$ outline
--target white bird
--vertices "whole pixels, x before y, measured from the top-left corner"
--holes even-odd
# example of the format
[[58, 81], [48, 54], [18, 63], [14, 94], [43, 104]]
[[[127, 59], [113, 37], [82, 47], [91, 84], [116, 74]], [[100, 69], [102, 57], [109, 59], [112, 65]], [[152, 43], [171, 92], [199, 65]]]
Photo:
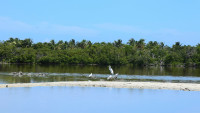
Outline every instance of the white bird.
[[114, 74], [114, 72], [110, 65], [109, 64], [109, 69], [112, 75]]
[[92, 76], [92, 73], [87, 77], [92, 78], [93, 74]]
[[91, 78], [96, 79], [96, 78], [92, 73], [87, 77]]
[[113, 77], [111, 74], [107, 79], [107, 80], [111, 80]]
[[110, 65], [109, 64], [109, 69], [112, 75], [110, 75], [107, 79], [107, 80], [116, 79], [117, 79], [118, 73], [116, 73], [113, 77], [114, 72]]
[[113, 76], [114, 75], [110, 75], [107, 79], [107, 80], [116, 79], [117, 79], [118, 75], [118, 73], [116, 74]]
[[112, 77], [115, 79], [117, 79], [118, 73], [117, 73]]

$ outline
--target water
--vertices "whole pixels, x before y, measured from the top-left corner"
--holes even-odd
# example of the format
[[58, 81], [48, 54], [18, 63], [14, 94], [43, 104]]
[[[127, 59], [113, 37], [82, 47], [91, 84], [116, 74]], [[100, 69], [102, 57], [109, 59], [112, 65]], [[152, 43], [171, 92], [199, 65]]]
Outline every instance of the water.
[[[14, 64], [10, 65], [0, 65], [0, 84], [11, 83], [26, 83], [45, 82], [66, 81], [83, 81], [94, 80], [92, 81], [106, 80], [110, 73], [108, 69], [108, 66], [94, 66], [88, 65], [90, 66], [74, 65], [21, 65], [17, 65]], [[144, 67], [124, 66], [112, 66], [115, 73], [119, 73], [118, 81], [152, 81], [169, 82], [173, 82], [200, 83], [200, 68], [194, 68], [172, 67]], [[15, 77], [10, 73], [13, 72], [18, 72], [21, 71], [27, 75], [32, 73], [32, 76]], [[48, 76], [42, 77], [33, 76], [39, 73], [48, 73]], [[97, 77], [96, 79], [89, 79], [87, 76], [91, 73]]]
[[137, 89], [129, 89], [123, 88], [125, 89], [116, 88], [78, 87], [32, 87], [30, 88], [6, 88], [0, 89], [0, 98], [1, 102], [0, 105], [1, 113], [131, 113], [135, 112], [136, 113], [199, 113], [200, 111], [199, 107], [200, 101], [200, 97], [199, 99], [200, 92], [191, 91], [193, 92], [186, 91], [164, 90]]

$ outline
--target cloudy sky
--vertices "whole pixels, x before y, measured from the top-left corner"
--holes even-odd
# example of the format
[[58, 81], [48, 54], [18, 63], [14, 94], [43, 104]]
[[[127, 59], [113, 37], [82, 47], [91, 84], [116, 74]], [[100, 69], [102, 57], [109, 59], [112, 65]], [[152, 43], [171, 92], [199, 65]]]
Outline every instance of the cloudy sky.
[[153, 41], [163, 42], [168, 45], [173, 45], [176, 41], [180, 41], [182, 45], [195, 45], [200, 43], [200, 0], [97, 0], [27, 0], [2, 0], [0, 3], [0, 40], [6, 40], [12, 37], [17, 37], [21, 39], [30, 38], [35, 42], [44, 42], [53, 39], [57, 41], [60, 40], [64, 40], [68, 41], [72, 39], [79, 41], [83, 39], [90, 40], [93, 42], [113, 42], [113, 41], [121, 38], [125, 44], [131, 37], [137, 40], [142, 38], [146, 40], [146, 42]]

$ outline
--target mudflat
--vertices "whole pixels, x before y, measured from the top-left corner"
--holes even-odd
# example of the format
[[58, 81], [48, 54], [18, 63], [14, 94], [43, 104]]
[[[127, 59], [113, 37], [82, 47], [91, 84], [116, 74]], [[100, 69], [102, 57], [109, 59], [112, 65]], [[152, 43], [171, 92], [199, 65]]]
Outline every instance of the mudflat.
[[53, 82], [35, 83], [25, 83], [7, 84], [0, 84], [0, 88], [18, 87], [28, 87], [45, 86], [72, 86], [89, 87], [104, 87], [121, 88], [131, 88], [148, 89], [164, 89], [177, 90], [194, 91], [200, 91], [200, 84], [190, 83], [175, 83], [157, 82], [131, 82], [107, 81], [69, 81], [65, 82]]

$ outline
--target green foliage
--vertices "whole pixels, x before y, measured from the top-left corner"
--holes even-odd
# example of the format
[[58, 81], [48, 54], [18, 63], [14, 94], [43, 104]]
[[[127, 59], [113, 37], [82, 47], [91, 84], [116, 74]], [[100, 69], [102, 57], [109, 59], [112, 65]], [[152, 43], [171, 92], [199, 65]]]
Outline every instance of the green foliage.
[[28, 39], [21, 40], [17, 38], [11, 38], [6, 41], [0, 41], [0, 62], [5, 63], [30, 63], [53, 64], [88, 64], [111, 65], [117, 65], [132, 64], [141, 66], [148, 65], [173, 65], [196, 66], [200, 66], [200, 43], [196, 47], [187, 45], [182, 46], [180, 42], [176, 42], [172, 47], [167, 46], [162, 41], [161, 43], [154, 41], [150, 41], [146, 44], [144, 38], [137, 41], [132, 38], [125, 45], [120, 38], [112, 43], [100, 42], [102, 43], [93, 43], [87, 40], [77, 41], [73, 39], [69, 41], [63, 41], [61, 40], [57, 42], [54, 39], [49, 42], [43, 42], [33, 43], [32, 39], [26, 38]]

